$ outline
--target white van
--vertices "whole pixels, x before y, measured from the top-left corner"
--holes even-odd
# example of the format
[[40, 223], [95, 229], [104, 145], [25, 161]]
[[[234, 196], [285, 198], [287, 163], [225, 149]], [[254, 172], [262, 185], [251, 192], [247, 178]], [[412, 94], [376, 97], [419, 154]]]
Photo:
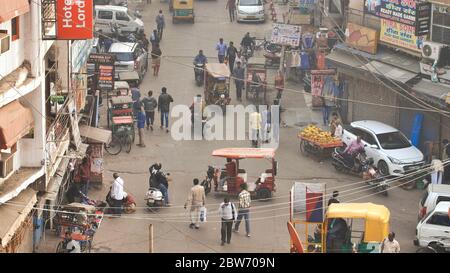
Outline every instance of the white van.
[[101, 30], [103, 34], [107, 35], [112, 34], [111, 25], [118, 25], [123, 32], [136, 32], [140, 30], [144, 30], [144, 24], [142, 20], [135, 17], [133, 13], [126, 7], [107, 5], [101, 5], [95, 7], [95, 31], [97, 32]]
[[264, 0], [236, 0], [237, 2], [236, 8], [237, 16], [237, 20], [238, 22], [247, 21], [251, 21], [264, 22], [265, 20], [265, 13]]

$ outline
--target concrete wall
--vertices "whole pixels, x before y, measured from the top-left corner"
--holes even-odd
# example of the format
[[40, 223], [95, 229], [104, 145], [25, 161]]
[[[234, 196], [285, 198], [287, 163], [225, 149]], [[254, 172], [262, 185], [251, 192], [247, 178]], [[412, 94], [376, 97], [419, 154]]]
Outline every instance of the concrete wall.
[[[368, 81], [369, 76], [365, 79], [349, 75], [344, 75], [345, 82], [347, 83], [347, 86], [348, 100], [362, 101], [371, 103], [398, 106], [397, 97], [394, 92], [378, 83]], [[361, 120], [374, 120], [382, 122], [398, 128], [398, 120], [399, 116], [398, 109], [360, 103], [354, 103], [350, 101], [348, 103], [348, 120], [349, 122]]]
[[[10, 50], [0, 55], [0, 73], [3, 77], [7, 75], [19, 67], [23, 62], [25, 58], [25, 45], [30, 42], [30, 38], [29, 31], [30, 27], [29, 22], [30, 12], [19, 17], [20, 26], [19, 39], [15, 41], [12, 41], [12, 37], [10, 37]], [[8, 21], [0, 24], [0, 30], [7, 30], [8, 34], [11, 35], [11, 21]]]

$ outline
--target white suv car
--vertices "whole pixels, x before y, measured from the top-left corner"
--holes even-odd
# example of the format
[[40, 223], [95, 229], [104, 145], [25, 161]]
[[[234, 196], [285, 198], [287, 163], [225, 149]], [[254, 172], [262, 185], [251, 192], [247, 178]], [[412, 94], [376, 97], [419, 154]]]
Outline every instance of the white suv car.
[[366, 153], [369, 158], [373, 158], [375, 164], [383, 175], [401, 176], [421, 168], [424, 164], [424, 157], [421, 151], [414, 147], [408, 139], [398, 130], [381, 122], [366, 120], [351, 123], [350, 127], [345, 127], [342, 138], [344, 143], [348, 145], [360, 135], [365, 146]]
[[450, 252], [450, 216], [449, 218], [450, 210], [450, 202], [441, 202], [436, 205], [434, 210], [424, 217], [424, 219], [419, 222], [416, 229], [416, 238], [413, 243], [417, 246], [425, 247], [429, 246], [433, 247], [433, 245], [437, 244], [441, 244], [444, 248], [446, 252]]

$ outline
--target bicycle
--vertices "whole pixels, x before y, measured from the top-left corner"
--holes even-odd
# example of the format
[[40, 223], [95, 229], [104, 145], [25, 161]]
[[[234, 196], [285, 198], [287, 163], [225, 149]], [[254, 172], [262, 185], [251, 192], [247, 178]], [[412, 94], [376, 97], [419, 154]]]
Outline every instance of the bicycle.
[[[111, 142], [107, 144], [105, 144], [105, 150], [111, 155], [118, 155], [124, 148], [126, 153], [130, 153], [131, 151], [132, 144], [134, 143], [135, 139], [135, 135], [134, 130], [129, 127], [131, 126], [122, 126], [117, 129], [117, 131], [113, 135]], [[135, 124], [131, 124], [132, 127]]]

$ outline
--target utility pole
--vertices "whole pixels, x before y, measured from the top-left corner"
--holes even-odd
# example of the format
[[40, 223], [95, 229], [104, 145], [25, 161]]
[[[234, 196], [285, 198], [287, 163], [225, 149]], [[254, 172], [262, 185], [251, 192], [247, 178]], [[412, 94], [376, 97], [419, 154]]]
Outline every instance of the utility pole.
[[153, 224], [150, 224], [149, 227], [149, 253], [154, 253], [153, 240]]

